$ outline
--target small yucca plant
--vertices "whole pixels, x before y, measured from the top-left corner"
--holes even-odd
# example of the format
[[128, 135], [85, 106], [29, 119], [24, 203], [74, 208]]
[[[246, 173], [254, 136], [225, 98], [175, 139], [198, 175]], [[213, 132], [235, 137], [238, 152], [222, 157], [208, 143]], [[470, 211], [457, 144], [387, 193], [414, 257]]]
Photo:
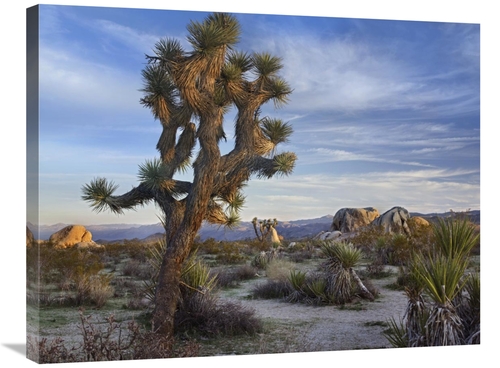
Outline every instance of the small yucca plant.
[[306, 278], [307, 274], [304, 272], [296, 270], [292, 270], [289, 275], [288, 280], [292, 286], [292, 290], [290, 294], [286, 298], [287, 301], [292, 303], [297, 302], [303, 301], [307, 296], [305, 291], [306, 283]]
[[388, 320], [389, 328], [382, 332], [386, 337], [391, 345], [395, 348], [403, 348], [409, 346], [407, 331], [405, 323], [403, 320], [397, 321], [393, 318]]
[[[196, 258], [196, 251], [194, 251], [184, 263], [181, 275], [181, 285], [183, 292], [191, 293], [195, 291], [204, 293], [213, 289], [216, 284], [217, 275], [211, 275], [209, 267], [204, 264]], [[152, 276], [149, 280], [145, 280], [143, 290], [147, 299], [154, 301], [158, 277], [162, 263], [163, 255], [166, 250], [166, 242], [163, 238], [156, 246], [149, 249], [149, 263], [153, 269]]]
[[351, 300], [354, 292], [354, 283], [356, 283], [360, 289], [362, 294], [371, 300], [375, 300], [373, 296], [363, 284], [357, 275], [354, 269], [359, 263], [362, 258], [362, 252], [350, 243], [344, 241], [334, 243], [324, 242], [321, 246], [321, 251], [327, 258], [325, 265], [326, 270], [330, 273], [329, 280], [329, 286], [327, 291], [337, 303], [344, 304]]

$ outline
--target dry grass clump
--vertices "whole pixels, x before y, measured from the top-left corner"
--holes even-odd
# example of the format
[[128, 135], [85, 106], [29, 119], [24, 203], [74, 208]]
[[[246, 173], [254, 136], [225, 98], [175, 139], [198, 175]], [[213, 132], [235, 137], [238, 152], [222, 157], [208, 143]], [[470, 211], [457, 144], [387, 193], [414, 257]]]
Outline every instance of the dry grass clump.
[[267, 265], [266, 270], [266, 274], [269, 280], [287, 280], [291, 272], [295, 270], [296, 266], [293, 262], [283, 259], [272, 259]]

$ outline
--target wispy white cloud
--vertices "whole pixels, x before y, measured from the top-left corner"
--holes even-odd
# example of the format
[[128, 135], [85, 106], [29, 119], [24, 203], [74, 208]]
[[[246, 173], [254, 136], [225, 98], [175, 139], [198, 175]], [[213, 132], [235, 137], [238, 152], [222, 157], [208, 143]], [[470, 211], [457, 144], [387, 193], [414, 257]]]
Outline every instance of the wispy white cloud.
[[[410, 109], [416, 111], [428, 110], [440, 115], [442, 111], [435, 106], [450, 105], [448, 112], [470, 111], [472, 105], [477, 108], [478, 100], [473, 97], [478, 91], [471, 90], [469, 84], [459, 83], [454, 74], [446, 74], [439, 70], [425, 70], [409, 58], [402, 57], [403, 50], [396, 54], [397, 47], [410, 47], [415, 45], [396, 45], [392, 48], [389, 44], [371, 43], [348, 36], [338, 36], [325, 40], [309, 33], [307, 29], [281, 31], [271, 30], [264, 27], [261, 33], [276, 34], [275, 38], [261, 37], [252, 45], [252, 49], [269, 51], [282, 56], [284, 63], [283, 76], [291, 83], [294, 89], [289, 108], [302, 111], [334, 110], [339, 112], [350, 113], [371, 110], [377, 111]], [[461, 74], [470, 70], [470, 65], [451, 72]], [[434, 83], [438, 78], [441, 83]]]
[[60, 49], [54, 49], [43, 43], [40, 49], [40, 98], [44, 103], [60, 106], [66, 104], [80, 108], [91, 108], [123, 111], [123, 109], [140, 111], [141, 107], [139, 101], [141, 94], [139, 90], [142, 86], [139, 75], [130, 73], [104, 64], [100, 64], [74, 53]]
[[375, 156], [364, 154], [360, 154], [352, 152], [341, 150], [335, 150], [324, 148], [312, 148], [306, 151], [314, 154], [314, 157], [311, 159], [316, 163], [334, 162], [351, 161], [359, 161], [370, 162], [387, 163], [404, 165], [415, 166], [432, 167], [433, 165], [424, 164], [417, 162], [413, 161], [409, 161], [390, 159]]
[[110, 44], [120, 44], [124, 45], [140, 54], [145, 52], [150, 53], [152, 48], [162, 36], [141, 31], [128, 26], [124, 25], [108, 20], [102, 19], [98, 19], [90, 25], [97, 31], [110, 38]]

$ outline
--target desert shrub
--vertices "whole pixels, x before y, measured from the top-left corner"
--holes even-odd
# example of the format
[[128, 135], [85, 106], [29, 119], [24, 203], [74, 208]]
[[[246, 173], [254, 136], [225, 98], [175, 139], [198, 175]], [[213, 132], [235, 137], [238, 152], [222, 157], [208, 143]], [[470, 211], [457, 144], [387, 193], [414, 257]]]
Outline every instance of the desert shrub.
[[402, 319], [397, 322], [394, 318], [390, 318], [388, 322], [389, 328], [383, 331], [383, 333], [388, 340], [391, 345], [396, 348], [403, 348], [409, 346], [409, 341], [405, 322]]
[[228, 336], [233, 336], [243, 334], [254, 334], [262, 331], [262, 323], [255, 315], [254, 311], [239, 304], [230, 302], [222, 302], [212, 294], [208, 293], [193, 293], [182, 298], [179, 308], [175, 316], [175, 328], [178, 333], [186, 334], [190, 332], [212, 337], [221, 335]]
[[366, 273], [369, 277], [374, 278], [382, 278], [390, 276], [392, 274], [390, 271], [386, 271], [386, 264], [379, 258], [375, 258], [375, 259], [370, 262], [370, 263], [366, 265]]
[[237, 276], [241, 281], [250, 280], [256, 277], [257, 275], [257, 270], [253, 267], [251, 265], [245, 264], [235, 269], [235, 273]]
[[227, 288], [234, 287], [238, 286], [240, 281], [241, 281], [238, 276], [234, 271], [230, 270], [220, 270], [222, 271], [215, 272], [217, 286], [221, 288]]
[[389, 264], [394, 265], [404, 265], [408, 264], [412, 254], [412, 245], [409, 240], [407, 236], [403, 234], [396, 233], [391, 235], [393, 236], [390, 239], [388, 253], [388, 260]]
[[111, 281], [114, 275], [106, 274], [99, 274], [101, 275], [96, 275], [90, 279], [90, 282], [88, 294], [88, 299], [98, 308], [102, 308], [106, 303], [114, 294], [114, 289], [111, 284]]
[[195, 243], [200, 254], [204, 254], [215, 255], [218, 262], [225, 264], [235, 264], [240, 263], [245, 261], [245, 254], [241, 250], [240, 244], [236, 242], [232, 242], [218, 241], [212, 238], [209, 238], [202, 242]]
[[265, 252], [261, 252], [255, 256], [251, 263], [252, 266], [257, 268], [260, 269], [266, 269], [269, 263], [269, 257], [267, 253]]
[[216, 257], [217, 261], [218, 261], [224, 264], [235, 264], [245, 262], [246, 258], [244, 254], [240, 251], [240, 247], [238, 243], [223, 242], [220, 243], [219, 252]]
[[213, 238], [209, 238], [202, 242], [197, 241], [194, 247], [197, 248], [201, 255], [202, 254], [210, 254], [214, 255], [219, 253], [220, 248], [219, 245], [221, 243]]
[[243, 265], [233, 269], [223, 269], [215, 272], [217, 276], [216, 280], [219, 287], [233, 287], [238, 285], [242, 281], [249, 280], [255, 278], [257, 274], [257, 270], [253, 266], [249, 265]]
[[384, 230], [383, 226], [367, 226], [360, 228], [357, 232], [353, 237], [349, 238], [350, 243], [359, 248], [366, 249], [373, 249], [377, 243], [384, 239], [388, 237], [388, 234]]
[[288, 257], [292, 262], [296, 263], [300, 263], [304, 262], [313, 258], [315, 254], [314, 250], [303, 248], [305, 249], [295, 250], [290, 253]]
[[65, 346], [64, 341], [61, 337], [54, 338], [50, 340], [45, 337], [39, 339], [31, 336], [27, 336], [26, 357], [31, 360], [41, 364], [74, 362], [78, 361], [76, 347], [70, 348]]
[[27, 358], [41, 364], [46, 363], [60, 363], [127, 360], [190, 357], [198, 356], [199, 350], [199, 345], [191, 340], [180, 342], [171, 337], [157, 334], [143, 330], [137, 322], [131, 321], [124, 326], [116, 321], [113, 315], [108, 316], [105, 320], [94, 320], [92, 316], [84, 314], [81, 309], [79, 330], [82, 338], [82, 342], [73, 346], [68, 346], [61, 337], [50, 339], [45, 338], [39, 339], [28, 335], [27, 342]]
[[290, 283], [285, 279], [278, 279], [274, 280], [270, 279], [265, 282], [260, 283], [254, 286], [250, 294], [255, 298], [266, 299], [283, 299], [287, 297], [292, 291]]
[[[45, 246], [39, 249], [40, 256], [38, 260], [33, 260], [34, 254], [28, 254], [28, 269], [36, 265], [40, 266], [39, 279], [40, 287], [28, 294], [27, 303], [37, 303], [43, 305], [81, 305], [89, 303], [101, 308], [113, 294], [113, 289], [111, 285], [112, 275], [104, 273], [103, 252], [94, 250], [81, 250], [76, 248], [64, 249], [57, 249]], [[55, 284], [64, 295], [47, 287], [50, 284]], [[31, 268], [30, 273], [35, 271]]]
[[75, 298], [76, 305], [82, 305], [88, 303], [95, 304], [98, 308], [102, 307], [113, 294], [113, 289], [111, 283], [114, 275], [101, 273], [104, 269], [104, 265], [99, 255], [93, 252], [83, 251], [76, 249], [65, 249], [62, 257], [55, 258], [53, 265], [65, 281], [70, 279], [72, 287], [76, 293]]
[[327, 290], [328, 284], [328, 280], [324, 276], [320, 275], [310, 276], [306, 281], [305, 290], [304, 290], [308, 297], [307, 301], [312, 304], [316, 305], [320, 305], [326, 303], [328, 304], [334, 301], [333, 300]]
[[248, 240], [246, 241], [246, 245], [254, 252], [264, 252], [269, 251], [270, 247], [269, 243], [267, 242], [262, 242], [256, 239], [251, 239], [253, 240]]
[[148, 263], [134, 259], [130, 259], [125, 265], [122, 270], [122, 274], [125, 276], [134, 277], [144, 280], [150, 278], [152, 270]]

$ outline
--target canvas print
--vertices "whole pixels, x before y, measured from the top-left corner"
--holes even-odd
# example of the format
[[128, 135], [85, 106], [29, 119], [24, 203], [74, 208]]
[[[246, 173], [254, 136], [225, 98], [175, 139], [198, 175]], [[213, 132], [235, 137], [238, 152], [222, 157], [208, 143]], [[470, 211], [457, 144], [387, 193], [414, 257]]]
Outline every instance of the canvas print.
[[27, 9], [27, 193], [26, 260], [27, 358], [39, 363], [53, 363], [201, 357], [469, 345], [480, 343], [480, 24], [75, 6], [40, 5]]

